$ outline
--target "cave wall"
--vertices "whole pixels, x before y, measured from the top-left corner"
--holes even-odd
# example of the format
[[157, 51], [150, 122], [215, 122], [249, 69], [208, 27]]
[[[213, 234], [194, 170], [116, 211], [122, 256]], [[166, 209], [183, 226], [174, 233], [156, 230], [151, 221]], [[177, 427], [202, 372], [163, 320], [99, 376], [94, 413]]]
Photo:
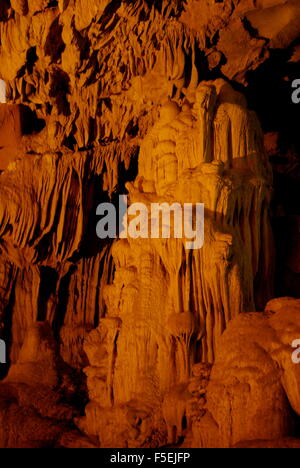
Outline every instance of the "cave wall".
[[[185, 386], [197, 364], [205, 383], [215, 356], [218, 340], [231, 319], [246, 311], [262, 310], [273, 295], [298, 295], [299, 265], [294, 259], [299, 251], [297, 188], [299, 177], [298, 143], [294, 130], [295, 105], [291, 114], [289, 79], [294, 78], [299, 56], [300, 9], [298, 1], [263, 0], [185, 1], [4, 0], [0, 8], [0, 78], [6, 82], [6, 104], [0, 104], [0, 314], [1, 336], [8, 344], [10, 365], [17, 365], [27, 333], [36, 322], [49, 322], [57, 346], [57, 359], [77, 372], [84, 383], [83, 368], [88, 379], [85, 397], [90, 400], [85, 416], [78, 424], [81, 430], [104, 445], [152, 445], [178, 441], [182, 431], [180, 420], [185, 413], [185, 403], [174, 416], [174, 402], [184, 400]], [[130, 201], [206, 201], [207, 241], [203, 250], [188, 255], [180, 242], [101, 241], [96, 236], [96, 208], [99, 203], [117, 199], [117, 195], [129, 192]], [[275, 93], [285, 89], [287, 118], [275, 115], [269, 83], [280, 64], [280, 70], [273, 80]], [[177, 435], [167, 431], [166, 420], [174, 418]], [[274, 285], [274, 239], [279, 253]], [[178, 385], [179, 396], [167, 393], [171, 385]], [[273, 178], [270, 162], [275, 170], [275, 198], [272, 190]], [[115, 421], [120, 421], [120, 431], [113, 437]], [[137, 428], [136, 420], [144, 421], [143, 429]]]

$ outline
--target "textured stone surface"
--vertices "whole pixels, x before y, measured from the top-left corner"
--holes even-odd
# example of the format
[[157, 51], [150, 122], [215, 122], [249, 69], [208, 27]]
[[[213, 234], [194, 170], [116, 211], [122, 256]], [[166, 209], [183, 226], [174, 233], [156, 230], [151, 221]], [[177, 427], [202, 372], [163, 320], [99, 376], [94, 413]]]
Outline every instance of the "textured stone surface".
[[[86, 369], [93, 410], [89, 407], [86, 423], [88, 427], [97, 427], [96, 412], [99, 426], [107, 427], [101, 420], [102, 408], [121, 406], [138, 397], [143, 403], [145, 391], [153, 412], [160, 410], [157, 394], [163, 399], [170, 388], [188, 381], [193, 365], [200, 361], [213, 363], [217, 340], [233, 317], [247, 310], [254, 310], [256, 303], [266, 303], [270, 294], [265, 286], [272, 274], [271, 260], [264, 252], [273, 250], [267, 213], [270, 187], [270, 176], [261, 143], [261, 131], [255, 116], [247, 110], [243, 97], [234, 91], [223, 81], [199, 86], [181, 108], [170, 101], [161, 109], [160, 118], [143, 141], [139, 158], [139, 173], [135, 183], [127, 185], [131, 202], [143, 202], [194, 203], [201, 199], [206, 205], [205, 243], [202, 250], [188, 251], [185, 246], [185, 239], [155, 240], [137, 239], [123, 239], [115, 243], [113, 254], [116, 270], [114, 283], [106, 288], [107, 316], [101, 322], [97, 335], [92, 331], [91, 342], [85, 346], [91, 366]], [[178, 434], [170, 442], [175, 443], [180, 436], [186, 403], [175, 417]], [[172, 402], [162, 404], [169, 407], [169, 413], [180, 407], [182, 394], [180, 389], [178, 395], [174, 393]], [[258, 280], [254, 291], [254, 277], [260, 277], [264, 287], [259, 287]], [[214, 137], [214, 150], [209, 144]], [[98, 351], [103, 357], [99, 362]]]
[[74, 388], [71, 370], [63, 362], [57, 352], [57, 345], [53, 337], [50, 325], [46, 322], [38, 322], [29, 327], [17, 362], [11, 366], [8, 375], [0, 385], [0, 416], [1, 420], [0, 443], [2, 447], [29, 448], [44, 448], [61, 447], [60, 440], [61, 436], [69, 440], [71, 433], [73, 440], [76, 436], [79, 448], [84, 443], [85, 439], [74, 427], [72, 421], [79, 413], [71, 405]]
[[205, 408], [206, 412], [202, 419], [193, 425], [194, 446], [211, 447], [227, 447], [234, 446], [244, 441], [259, 445], [257, 441], [269, 441], [283, 438], [293, 434], [294, 421], [290, 411], [291, 406], [296, 414], [300, 414], [299, 398], [300, 366], [292, 362], [292, 342], [300, 336], [300, 301], [286, 298], [272, 301], [267, 305], [265, 313], [242, 314], [231, 323], [218, 344], [218, 352], [206, 394], [207, 403]]
[[[163, 0], [159, 1], [141, 0], [2, 0], [0, 6], [0, 78], [6, 82], [7, 104], [0, 104], [0, 338], [7, 340], [9, 364], [0, 371], [8, 376], [0, 386], [2, 431], [0, 445], [4, 447], [24, 446], [77, 447], [155, 447], [184, 441], [184, 445], [228, 446], [278, 438], [294, 445], [291, 421], [299, 411], [299, 394], [291, 390], [291, 383], [299, 379], [283, 352], [275, 359], [272, 353], [288, 342], [282, 330], [287, 324], [280, 310], [272, 319], [262, 314], [239, 316], [244, 312], [263, 309], [274, 293], [274, 248], [269, 217], [273, 181], [270, 161], [275, 169], [275, 198], [271, 205], [276, 223], [284, 227], [287, 248], [279, 253], [281, 294], [299, 295], [299, 217], [296, 186], [299, 181], [298, 148], [287, 130], [268, 123], [280, 118], [278, 108], [273, 112], [263, 100], [267, 88], [259, 91], [256, 80], [280, 73], [280, 87], [298, 64], [299, 3], [293, 0]], [[205, 247], [200, 251], [188, 252], [180, 240], [134, 240], [100, 241], [96, 236], [96, 206], [128, 191], [130, 202], [204, 202], [206, 206]], [[234, 393], [234, 418], [229, 417], [231, 396], [219, 409], [217, 395], [219, 390]], [[249, 342], [239, 369], [237, 349], [244, 335]], [[288, 339], [298, 330], [296, 309], [288, 303], [292, 331]], [[28, 431], [20, 435], [17, 429], [25, 418], [29, 419]], [[258, 423], [256, 408], [264, 414], [265, 424]], [[221, 363], [220, 349], [229, 351]], [[231, 329], [218, 341], [232, 319]], [[253, 107], [260, 111], [263, 129]], [[248, 370], [249, 358], [257, 371]], [[286, 164], [278, 164], [277, 157], [284, 157]], [[282, 151], [283, 136], [289, 143]]]

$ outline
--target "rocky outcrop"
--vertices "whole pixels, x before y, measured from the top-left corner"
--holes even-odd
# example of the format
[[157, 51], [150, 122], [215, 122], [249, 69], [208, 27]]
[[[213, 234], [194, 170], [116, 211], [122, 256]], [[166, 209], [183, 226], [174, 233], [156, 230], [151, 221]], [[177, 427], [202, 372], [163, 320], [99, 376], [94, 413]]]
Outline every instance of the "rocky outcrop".
[[74, 409], [72, 399], [75, 393], [74, 380], [71, 369], [66, 366], [57, 353], [57, 345], [53, 337], [50, 325], [46, 322], [37, 322], [29, 327], [17, 362], [11, 366], [8, 375], [0, 386], [0, 414], [1, 420], [0, 443], [2, 447], [29, 448], [58, 448], [62, 446], [60, 440], [63, 436], [64, 441], [63, 446], [70, 444], [72, 439], [77, 441], [78, 446], [92, 447], [94, 443], [81, 435], [74, 425], [73, 421], [79, 411]]
[[[272, 301], [267, 305], [265, 313], [242, 314], [231, 323], [218, 344], [218, 352], [211, 374], [206, 394], [207, 403], [204, 417], [193, 426], [194, 446], [207, 447], [256, 446], [262, 446], [267, 441], [265, 446], [276, 446], [276, 440], [284, 439], [293, 434], [296, 415], [300, 415], [299, 380], [300, 367], [292, 358], [294, 350], [292, 344], [300, 335], [300, 326], [299, 319], [300, 301], [287, 298]], [[286, 441], [283, 445], [290, 445]], [[294, 445], [300, 442], [295, 440]]]

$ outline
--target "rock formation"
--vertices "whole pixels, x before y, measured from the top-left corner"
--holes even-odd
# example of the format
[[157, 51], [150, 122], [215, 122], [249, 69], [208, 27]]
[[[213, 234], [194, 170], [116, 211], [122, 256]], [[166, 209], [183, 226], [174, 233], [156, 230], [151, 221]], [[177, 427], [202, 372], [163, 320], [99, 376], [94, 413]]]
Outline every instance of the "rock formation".
[[[291, 436], [296, 421], [295, 414], [300, 415], [299, 380], [300, 366], [291, 360], [292, 345], [295, 336], [299, 336], [300, 330], [299, 316], [300, 301], [286, 298], [272, 301], [267, 304], [265, 313], [257, 313], [243, 314], [233, 321], [223, 335], [218, 346], [218, 355], [211, 373], [206, 395], [207, 401], [203, 418], [193, 424], [194, 444], [198, 447], [228, 447], [252, 441], [252, 446], [263, 441], [273, 441]], [[293, 443], [299, 445], [298, 438]], [[293, 417], [290, 407], [295, 412]], [[292, 446], [292, 441], [285, 444]]]
[[[171, 101], [161, 108], [160, 118], [143, 141], [139, 158], [139, 173], [136, 181], [128, 186], [130, 202], [193, 203], [202, 200], [206, 207], [204, 248], [200, 250], [186, 250], [183, 239], [123, 239], [114, 244], [113, 254], [116, 270], [114, 283], [106, 288], [107, 316], [100, 323], [100, 329], [86, 346], [86, 351], [92, 366], [87, 368], [88, 384], [93, 406], [88, 405], [87, 427], [98, 427], [95, 418], [95, 405], [101, 415], [101, 407], [124, 405], [138, 397], [144, 403], [146, 393], [153, 414], [158, 404], [157, 395], [161, 395], [162, 401], [169, 389], [188, 380], [194, 363], [201, 362], [213, 363], [216, 343], [229, 321], [243, 311], [255, 309], [255, 291], [258, 303], [267, 302], [269, 293], [265, 285], [271, 277], [271, 261], [265, 251], [272, 251], [272, 247], [268, 216], [269, 185], [270, 177], [261, 142], [261, 131], [256, 119], [246, 108], [243, 98], [222, 82], [199, 85], [194, 94], [180, 107]], [[96, 378], [104, 382], [100, 393], [93, 399]], [[256, 292], [253, 284], [257, 276], [262, 282], [265, 291], [256, 280]], [[103, 348], [103, 359], [93, 359]]]
[[[298, 0], [57, 0], [2, 0], [0, 7], [0, 77], [6, 84], [6, 103], [0, 104], [0, 336], [7, 344], [7, 365], [0, 365], [0, 417], [2, 422], [1, 447], [155, 447], [178, 444], [186, 446], [217, 446], [259, 445], [264, 438], [270, 444], [297, 445], [294, 423], [299, 412], [299, 395], [290, 388], [300, 378], [288, 359], [289, 340], [298, 339], [297, 303], [282, 302], [289, 312], [261, 313], [269, 300], [279, 295], [299, 296], [299, 210], [296, 204], [299, 180], [299, 145], [295, 137], [296, 129], [288, 112], [280, 117], [263, 101], [269, 90], [260, 88], [257, 81], [273, 79], [280, 91], [294, 75], [299, 59], [300, 8]], [[187, 249], [185, 239], [99, 239], [96, 234], [96, 208], [101, 202], [113, 202], [126, 193], [130, 203], [205, 204], [205, 239], [203, 249]], [[30, 420], [26, 431], [20, 435], [18, 428], [26, 416]], [[244, 338], [248, 342], [240, 365], [238, 353]], [[264, 423], [257, 420], [257, 411], [264, 415]], [[225, 395], [223, 402], [217, 396], [221, 390]], [[286, 247], [282, 248], [283, 228]]]

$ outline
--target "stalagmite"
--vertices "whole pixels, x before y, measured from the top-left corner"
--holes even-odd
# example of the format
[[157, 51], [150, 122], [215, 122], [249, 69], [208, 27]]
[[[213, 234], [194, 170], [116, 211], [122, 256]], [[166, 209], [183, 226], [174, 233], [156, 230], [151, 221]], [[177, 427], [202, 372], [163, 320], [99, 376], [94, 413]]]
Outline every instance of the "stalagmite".
[[[264, 226], [271, 182], [270, 170], [265, 161], [261, 143], [261, 132], [258, 124], [240, 97], [226, 83], [218, 82], [199, 85], [190, 101], [188, 110], [182, 109], [174, 102], [170, 101], [162, 107], [160, 118], [143, 141], [140, 154], [139, 173], [135, 183], [128, 186], [130, 202], [146, 201], [148, 205], [160, 195], [160, 200], [168, 202], [203, 202], [205, 206], [205, 242], [202, 250], [187, 251], [181, 239], [129, 239], [117, 241], [113, 254], [117, 268], [114, 283], [107, 288], [107, 317], [119, 318], [118, 334], [114, 334], [114, 349], [106, 338], [105, 344], [107, 359], [106, 379], [114, 396], [113, 403], [116, 407], [125, 404], [138, 397], [142, 400], [145, 392], [152, 401], [158, 393], [163, 395], [174, 386], [189, 381], [193, 365], [202, 361], [213, 362], [217, 341], [232, 318], [245, 311], [255, 309], [255, 301], [266, 302], [270, 295], [266, 289], [264, 297], [255, 297], [254, 278], [271, 272], [272, 264], [260, 261], [261, 252], [257, 247], [257, 238], [271, 248], [271, 233]], [[222, 135], [222, 126], [215, 127], [213, 117], [217, 112], [215, 106], [225, 106], [230, 123], [230, 134]], [[231, 153], [225, 155], [225, 161], [217, 160], [212, 143], [215, 135], [217, 139], [229, 137]], [[92, 414], [88, 411], [85, 424], [89, 426], [102, 425], [101, 419], [96, 423]], [[178, 168], [174, 173], [169, 159], [172, 146], [172, 158]], [[169, 403], [168, 415], [180, 404]], [[243, 127], [243, 133], [240, 129], [241, 122], [252, 122]], [[144, 187], [157, 187], [150, 194]], [[165, 150], [167, 158], [158, 158]], [[183, 136], [185, 140], [184, 152], [181, 146]], [[233, 104], [226, 104], [229, 95]], [[164, 160], [166, 169], [160, 172]], [[243, 159], [243, 165], [234, 162]], [[181, 430], [176, 423], [179, 436]]]
[[[291, 343], [296, 341], [298, 304], [284, 303], [290, 312], [250, 314], [262, 310], [274, 295], [274, 262], [281, 293], [299, 291], [298, 190], [299, 175], [298, 146], [289, 141], [283, 151], [282, 135], [293, 135], [288, 105], [283, 112], [263, 100], [270, 90], [258, 87], [265, 72], [267, 87], [287, 91], [288, 104], [294, 107], [289, 79], [298, 63], [299, 6], [295, 0], [131, 0], [0, 0], [0, 79], [5, 85], [5, 101], [0, 103], [0, 340], [6, 347], [6, 363], [0, 366], [0, 447], [85, 447], [156, 448], [171, 444], [211, 446], [215, 438], [220, 446], [233, 446], [273, 435], [281, 440], [294, 435], [290, 422], [299, 412], [298, 376], [280, 345], [289, 347], [283, 330], [286, 318]], [[270, 214], [274, 225], [283, 214], [287, 255], [275, 256]], [[257, 374], [247, 367], [246, 355], [239, 368], [236, 343], [240, 344], [239, 327], [249, 344]], [[107, 229], [104, 206], [110, 206], [117, 225], [111, 229], [114, 235], [101, 236]], [[274, 182], [270, 160], [275, 170], [283, 157], [287, 160], [278, 170], [285, 181], [282, 187], [275, 176], [275, 196], [272, 200]], [[254, 384], [257, 399], [251, 414], [248, 387]], [[264, 414], [267, 422], [258, 430], [257, 414]], [[137, 236], [141, 218], [148, 227]], [[116, 206], [127, 199], [126, 214]], [[278, 275], [278, 264], [283, 265], [284, 279]], [[231, 392], [236, 401], [231, 419]], [[220, 353], [229, 351], [222, 365]], [[224, 405], [216, 397], [221, 389]], [[143, 207], [139, 219], [135, 207]]]

